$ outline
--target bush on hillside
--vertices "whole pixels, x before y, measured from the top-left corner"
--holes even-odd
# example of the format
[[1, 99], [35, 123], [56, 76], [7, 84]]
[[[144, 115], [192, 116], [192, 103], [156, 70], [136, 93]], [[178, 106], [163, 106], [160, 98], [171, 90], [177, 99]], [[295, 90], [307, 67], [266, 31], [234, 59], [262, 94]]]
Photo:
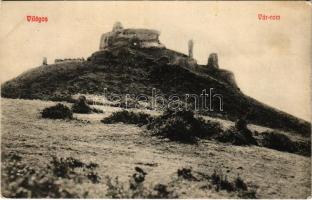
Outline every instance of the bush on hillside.
[[247, 121], [245, 119], [241, 118], [242, 119], [238, 119], [235, 124], [235, 128], [238, 130], [248, 130], [247, 125]]
[[297, 150], [296, 152], [297, 154], [309, 157], [311, 157], [311, 141], [309, 140], [310, 141], [300, 142], [296, 142], [296, 150]]
[[93, 112], [96, 113], [103, 113], [103, 111], [95, 108], [90, 107], [88, 104], [87, 100], [85, 96], [80, 96], [78, 100], [74, 102], [73, 106], [72, 107], [72, 111], [75, 113], [85, 114], [89, 114]]
[[257, 145], [257, 141], [252, 135], [252, 134], [250, 130], [239, 130], [234, 127], [231, 127], [231, 128], [225, 131], [216, 137], [217, 140], [221, 142], [228, 143], [230, 143], [234, 145], [244, 146], [245, 145]]
[[68, 107], [65, 105], [59, 103], [54, 106], [48, 107], [44, 109], [43, 110], [41, 113], [43, 118], [58, 119], [71, 119], [73, 118], [73, 114], [69, 107]]
[[221, 142], [230, 143], [234, 145], [256, 145], [258, 144], [256, 139], [253, 136], [251, 131], [247, 128], [247, 124], [246, 120], [242, 119], [240, 119], [236, 121], [235, 126], [234, 126], [227, 130], [223, 132], [215, 138]]
[[232, 182], [228, 180], [227, 176], [221, 171], [223, 170], [214, 170], [214, 172], [211, 176], [211, 180], [212, 184], [216, 186], [216, 191], [223, 190], [227, 190], [225, 191], [231, 192], [235, 191], [235, 183]]
[[274, 149], [280, 151], [292, 153], [296, 154], [310, 157], [311, 155], [311, 142], [310, 140], [304, 141], [294, 141], [290, 139], [287, 135], [274, 131], [265, 131], [267, 132], [258, 133], [258, 136], [262, 136], [262, 137], [259, 141], [259, 145], [267, 148]]
[[264, 132], [262, 143], [263, 146], [269, 148], [281, 151], [284, 151], [292, 153], [296, 151], [296, 147], [294, 142], [291, 140], [285, 135], [280, 133], [274, 132]]
[[92, 111], [91, 107], [87, 104], [82, 103], [80, 102], [76, 102], [78, 103], [74, 103], [72, 107], [72, 111], [75, 113], [86, 114], [90, 114]]
[[147, 128], [149, 129], [156, 135], [164, 137], [174, 141], [177, 141], [185, 143], [196, 143], [197, 139], [200, 138], [209, 137], [222, 131], [221, 127], [219, 123], [209, 121], [207, 122], [202, 118], [195, 118], [192, 111], [176, 111], [166, 110], [162, 116], [156, 118], [153, 122], [149, 124]]
[[216, 191], [225, 190], [228, 192], [236, 192], [238, 193], [238, 197], [245, 199], [256, 199], [256, 191], [254, 190], [250, 190], [244, 180], [239, 176], [238, 176], [232, 181], [229, 180], [226, 174], [223, 173], [222, 170], [218, 169], [219, 170], [214, 170], [214, 172], [211, 176], [211, 182], [214, 186], [215, 184], [215, 189]]
[[131, 111], [123, 110], [121, 111], [116, 112], [112, 113], [109, 117], [107, 117], [100, 121], [107, 124], [108, 124], [121, 122], [127, 124], [135, 124], [139, 126], [141, 126], [145, 125], [149, 123], [153, 120], [153, 117], [148, 114], [141, 112], [136, 113]]
[[263, 135], [262, 146], [280, 151], [289, 152], [289, 153], [293, 153], [305, 156], [311, 156], [311, 141], [294, 141], [292, 140], [287, 136], [281, 133], [276, 132], [272, 131], [273, 132], [264, 132]]
[[[90, 162], [92, 163], [87, 164], [77, 159], [70, 157], [64, 158], [60, 158], [53, 156], [49, 166], [48, 165], [48, 169], [50, 169], [54, 176], [64, 178], [77, 180], [79, 181], [83, 179], [87, 179], [91, 181], [93, 183], [99, 183], [100, 179], [100, 178], [94, 170], [98, 167], [98, 164], [94, 163]], [[76, 169], [82, 169], [83, 173], [85, 174], [81, 174], [76, 171]]]

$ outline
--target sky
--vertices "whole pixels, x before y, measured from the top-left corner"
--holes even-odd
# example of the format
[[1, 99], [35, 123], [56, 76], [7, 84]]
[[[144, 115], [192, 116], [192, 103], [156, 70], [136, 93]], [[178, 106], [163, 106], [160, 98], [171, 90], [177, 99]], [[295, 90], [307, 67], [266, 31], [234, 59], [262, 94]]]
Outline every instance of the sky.
[[[155, 29], [161, 31], [160, 40], [168, 48], [187, 53], [187, 40], [194, 39], [194, 58], [201, 64], [206, 64], [209, 54], [214, 52], [218, 54], [220, 68], [229, 70], [234, 73], [238, 85], [245, 94], [274, 107], [309, 121], [311, 117], [310, 96], [310, 86], [312, 42], [311, 3], [305, 2], [265, 2], [228, 2], [180, 1], [164, 2], [158, 1], [126, 2], [120, 1], [110, 2], [88, 1], [90, 2], [59, 1], [31, 2], [2, 2], [0, 12], [0, 75], [1, 83], [15, 77], [28, 69], [41, 65], [43, 57], [47, 57], [49, 63], [53, 63], [55, 58], [66, 58], [87, 57], [99, 49], [99, 42], [101, 34], [110, 31], [115, 21], [120, 21], [125, 28], [146, 28]], [[31, 23], [26, 20], [28, 15], [48, 17], [48, 23]], [[273, 15], [280, 15], [280, 20], [272, 20], [262, 21], [258, 19], [258, 14]]]

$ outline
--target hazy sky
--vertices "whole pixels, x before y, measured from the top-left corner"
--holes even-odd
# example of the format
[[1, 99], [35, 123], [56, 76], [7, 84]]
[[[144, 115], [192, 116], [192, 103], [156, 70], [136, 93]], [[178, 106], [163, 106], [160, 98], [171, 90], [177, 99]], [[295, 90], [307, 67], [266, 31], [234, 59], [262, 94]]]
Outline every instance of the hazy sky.
[[[194, 39], [194, 57], [202, 64], [206, 64], [208, 55], [213, 52], [218, 53], [220, 67], [234, 72], [238, 85], [244, 93], [265, 103], [302, 118], [310, 120], [310, 88], [311, 44], [311, 4], [304, 2], [176, 2], [145, 1], [141, 2], [99, 2], [95, 1], [85, 2], [2, 2], [0, 14], [0, 52], [1, 82], [11, 79], [26, 70], [40, 65], [44, 56], [48, 58], [48, 62], [52, 63], [55, 58], [76, 57], [87, 57], [99, 48], [99, 40], [102, 33], [110, 31], [115, 21], [120, 21], [125, 27], [158, 29], [161, 33], [160, 40], [168, 48], [187, 53], [187, 43], [189, 39]], [[48, 23], [29, 23], [26, 19], [26, 15], [43, 16], [48, 17]], [[281, 19], [277, 21], [258, 21], [258, 14], [275, 15], [280, 15]]]

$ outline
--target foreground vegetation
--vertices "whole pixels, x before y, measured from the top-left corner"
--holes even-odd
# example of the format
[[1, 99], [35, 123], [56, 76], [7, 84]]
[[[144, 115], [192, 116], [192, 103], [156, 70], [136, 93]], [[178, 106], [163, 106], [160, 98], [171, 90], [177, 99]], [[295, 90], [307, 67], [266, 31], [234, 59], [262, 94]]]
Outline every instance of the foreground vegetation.
[[[85, 182], [89, 182], [93, 184], [99, 184], [103, 179], [97, 174], [96, 169], [100, 166], [95, 163], [85, 163], [72, 157], [60, 158], [52, 156], [49, 164], [44, 168], [40, 168], [36, 166], [31, 166], [24, 162], [21, 155], [16, 154], [10, 154], [3, 157], [4, 161], [2, 180], [4, 182], [2, 190], [4, 196], [8, 198], [88, 198], [88, 191], [84, 189], [80, 190], [76, 190], [76, 185]], [[233, 181], [229, 181], [226, 175], [224, 175], [221, 169], [215, 170], [211, 175], [198, 173], [189, 168], [177, 169], [177, 175], [178, 179], [173, 179], [168, 185], [159, 183], [152, 185], [145, 184], [146, 177], [147, 173], [141, 167], [134, 167], [135, 171], [127, 182], [120, 182], [118, 176], [114, 177], [108, 175], [103, 178], [106, 188], [102, 196], [108, 198], [120, 198], [124, 199], [133, 198], [148, 198], [152, 199], [169, 198], [179, 198], [178, 194], [174, 190], [176, 185], [182, 179], [189, 181], [204, 181], [207, 188], [212, 189], [218, 192], [222, 190], [229, 192], [237, 193], [239, 197], [246, 198], [256, 198], [256, 192], [252, 190], [248, 192], [248, 186], [238, 175]]]
[[135, 124], [139, 126], [145, 125], [147, 130], [153, 135], [169, 139], [175, 141], [185, 143], [195, 144], [201, 139], [213, 139], [219, 142], [242, 146], [249, 145], [255, 145], [269, 148], [281, 151], [307, 156], [311, 156], [311, 142], [303, 142], [293, 141], [287, 136], [281, 133], [274, 131], [268, 131], [261, 133], [262, 137], [256, 139], [253, 132], [248, 129], [246, 120], [242, 119], [238, 120], [235, 125], [224, 131], [220, 123], [207, 120], [205, 120], [201, 117], [196, 117], [192, 111], [178, 111], [166, 110], [161, 116], [154, 117], [142, 112], [137, 113], [125, 110], [121, 111], [115, 112], [110, 116], [105, 118], [100, 122], [107, 123], [117, 123], [121, 122], [127, 124]]
[[[269, 132], [267, 131], [262, 133], [262, 137], [256, 139], [251, 131], [247, 127], [247, 123], [245, 119], [239, 119], [234, 126], [226, 130], [223, 130], [220, 123], [207, 120], [205, 120], [201, 117], [196, 117], [192, 111], [175, 111], [167, 109], [162, 115], [155, 117], [143, 112], [135, 112], [124, 110], [112, 113], [110, 116], [101, 120], [102, 123], [110, 124], [115, 123], [135, 124], [139, 126], [146, 126], [146, 129], [153, 135], [184, 143], [197, 143], [199, 139], [214, 139], [220, 142], [226, 143], [230, 143], [234, 145], [254, 145], [261, 146], [281, 151], [307, 156], [311, 156], [311, 142], [293, 141], [287, 136], [281, 133], [274, 131]], [[44, 109], [41, 113], [43, 118], [60, 119], [73, 119], [73, 112], [88, 114], [92, 112], [103, 113], [103, 111], [92, 108], [86, 103], [86, 97], [80, 97], [78, 101], [73, 105], [71, 109], [65, 105], [59, 103], [53, 106]]]
[[[114, 124], [108, 124], [100, 123], [100, 120], [121, 109], [105, 106], [98, 106], [106, 112], [102, 114], [73, 114], [74, 120], [54, 120], [43, 118], [38, 118], [38, 110], [53, 106], [53, 102], [43, 101], [15, 100], [3, 99], [2, 142], [2, 194], [6, 191], [5, 196], [16, 196], [14, 190], [7, 190], [6, 186], [14, 189], [14, 185], [20, 188], [26, 188], [24, 195], [39, 194], [39, 192], [29, 192], [36, 189], [27, 185], [29, 180], [38, 179], [40, 184], [47, 180], [51, 188], [55, 188], [55, 194], [41, 194], [37, 196], [57, 196], [99, 198], [110, 198], [114, 195], [114, 191], [123, 191], [119, 196], [135, 196], [139, 198], [147, 194], [154, 196], [161, 195], [176, 196], [181, 198], [306, 198], [310, 193], [310, 175], [308, 170], [310, 166], [310, 158], [270, 148], [260, 148], [255, 145], [231, 145], [231, 139], [227, 142], [218, 142], [217, 136], [230, 129], [242, 129], [236, 125], [223, 120], [204, 118], [205, 122], [213, 121], [221, 123], [222, 132], [205, 138], [197, 137], [197, 144], [191, 144], [168, 139], [162, 135], [157, 136], [147, 128], [148, 124], [139, 126], [124, 123]], [[33, 175], [21, 184], [16, 181], [9, 182], [6, 174], [10, 152], [21, 158], [15, 166], [22, 165], [35, 171], [42, 176], [43, 180]], [[264, 145], [263, 141], [266, 134], [274, 131], [251, 125], [247, 126], [260, 147]], [[139, 189], [130, 189], [135, 175], [136, 180], [141, 180], [141, 174], [144, 174], [143, 189], [141, 194]], [[306, 142], [305, 138], [275, 130], [274, 132], [284, 135], [293, 142]], [[98, 179], [88, 178], [88, 167], [91, 162], [96, 166], [92, 171], [97, 175]], [[119, 185], [108, 190], [108, 179], [114, 186], [117, 177]], [[161, 117], [160, 113], [149, 112], [153, 118]], [[200, 117], [193, 114], [194, 119]], [[244, 189], [246, 184], [248, 190]], [[36, 185], [39, 191], [40, 186]], [[69, 108], [71, 104], [66, 104]], [[9, 195], [10, 191], [14, 195]]]
[[78, 184], [84, 181], [88, 181], [94, 184], [98, 183], [100, 179], [95, 170], [98, 166], [94, 163], [87, 164], [71, 157], [63, 159], [63, 158], [52, 157], [50, 164], [43, 168], [36, 167], [23, 162], [21, 156], [16, 154], [11, 154], [2, 158], [3, 162], [2, 161], [3, 166], [2, 181], [4, 183], [2, 190], [4, 196], [8, 198], [84, 198], [87, 196], [87, 192], [77, 192], [74, 187], [74, 184]]

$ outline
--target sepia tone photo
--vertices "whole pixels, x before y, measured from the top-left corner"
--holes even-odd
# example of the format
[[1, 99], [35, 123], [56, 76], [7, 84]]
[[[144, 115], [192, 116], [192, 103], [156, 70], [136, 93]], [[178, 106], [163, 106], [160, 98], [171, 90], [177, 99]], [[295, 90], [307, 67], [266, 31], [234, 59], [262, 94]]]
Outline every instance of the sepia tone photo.
[[225, 1], [21, 1], [4, 1], [0, 3], [1, 135], [1, 194], [3, 198], [56, 198], [187, 199], [191, 198], [210, 199], [302, 199], [311, 198], [311, 105], [310, 93], [312, 22], [311, 2], [297, 1], [230, 2]]

